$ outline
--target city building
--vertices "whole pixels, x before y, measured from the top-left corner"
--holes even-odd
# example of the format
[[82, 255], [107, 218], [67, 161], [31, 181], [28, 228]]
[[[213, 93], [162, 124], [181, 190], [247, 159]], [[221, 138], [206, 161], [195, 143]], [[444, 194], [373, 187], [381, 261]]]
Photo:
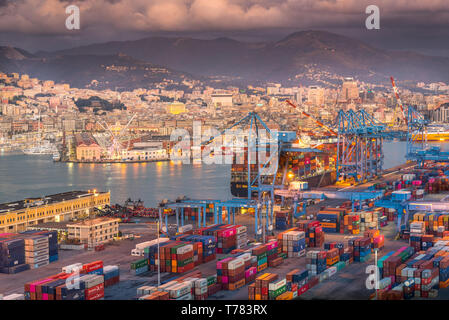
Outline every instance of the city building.
[[357, 83], [353, 78], [345, 78], [343, 82], [342, 89], [342, 100], [347, 101], [359, 99], [359, 91]]
[[449, 123], [449, 103], [445, 103], [441, 105], [441, 106], [434, 110], [430, 112], [430, 119], [433, 121], [443, 123]]
[[324, 88], [323, 88], [316, 86], [310, 86], [308, 92], [308, 102], [313, 105], [318, 106], [324, 105], [325, 98], [324, 97]]
[[96, 246], [96, 245], [109, 242], [118, 236], [118, 228], [120, 219], [116, 218], [101, 217], [99, 218], [91, 219], [87, 219], [80, 222], [71, 224], [67, 224], [68, 234], [68, 240], [79, 240], [81, 244], [86, 244], [90, 247]]
[[233, 99], [232, 94], [224, 93], [215, 93], [211, 95], [212, 103], [214, 107], [232, 107], [233, 105]]
[[91, 134], [87, 133], [80, 133], [75, 135], [76, 151], [76, 157], [77, 161], [98, 161], [101, 157], [102, 149]]
[[157, 148], [136, 147], [130, 150], [122, 150], [122, 161], [149, 161], [168, 160], [167, 149]]
[[103, 207], [110, 204], [110, 192], [98, 192], [94, 190], [89, 191], [73, 191], [45, 196], [41, 198], [29, 198], [14, 202], [0, 204], [0, 233], [25, 231], [28, 226], [33, 226], [41, 223], [70, 221], [68, 220], [75, 218], [88, 216], [93, 213], [95, 207]]
[[181, 113], [185, 113], [186, 111], [185, 104], [178, 102], [174, 102], [176, 103], [172, 103], [168, 105], [167, 105], [166, 109], [167, 113], [170, 113], [176, 115]]

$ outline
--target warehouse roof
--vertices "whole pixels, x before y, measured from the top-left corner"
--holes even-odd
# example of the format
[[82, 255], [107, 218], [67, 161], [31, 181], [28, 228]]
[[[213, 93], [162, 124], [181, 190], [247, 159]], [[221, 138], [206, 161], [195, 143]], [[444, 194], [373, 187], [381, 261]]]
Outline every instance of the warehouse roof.
[[98, 217], [98, 218], [91, 219], [87, 219], [79, 222], [68, 224], [67, 225], [68, 227], [75, 226], [79, 226], [77, 227], [84, 226], [93, 226], [107, 222], [113, 222], [115, 221], [119, 222], [121, 220], [117, 218], [102, 217]]
[[[67, 192], [49, 195], [43, 197], [35, 198], [28, 198], [19, 201], [0, 204], [0, 214], [5, 213], [10, 211], [14, 211], [24, 209], [28, 207], [38, 207], [50, 204], [52, 204], [64, 201], [71, 200], [88, 196], [92, 195], [92, 192], [86, 191], [71, 191]], [[105, 193], [103, 192], [97, 192], [100, 193]]]

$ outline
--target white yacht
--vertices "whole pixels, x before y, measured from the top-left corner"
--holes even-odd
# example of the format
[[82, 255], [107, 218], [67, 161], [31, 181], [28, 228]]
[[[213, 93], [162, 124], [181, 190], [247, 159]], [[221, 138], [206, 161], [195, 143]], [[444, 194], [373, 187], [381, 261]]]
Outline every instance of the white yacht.
[[26, 149], [23, 150], [24, 153], [28, 155], [48, 155], [46, 154], [52, 155], [57, 152], [58, 152], [56, 145], [46, 140], [44, 142], [36, 146]]

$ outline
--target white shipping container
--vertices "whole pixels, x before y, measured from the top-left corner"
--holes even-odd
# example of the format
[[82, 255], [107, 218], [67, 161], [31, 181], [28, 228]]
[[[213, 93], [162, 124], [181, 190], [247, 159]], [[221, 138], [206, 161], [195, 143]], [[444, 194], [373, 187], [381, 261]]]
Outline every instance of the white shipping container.
[[186, 284], [182, 283], [184, 284], [179, 284], [175, 286], [171, 287], [169, 291], [170, 297], [175, 299], [187, 294], [191, 292], [191, 288], [190, 285]]
[[174, 280], [170, 281], [158, 287], [158, 290], [161, 291], [169, 292], [169, 288], [178, 284], [178, 282]]
[[287, 283], [285, 278], [283, 279], [282, 279], [276, 282], [269, 283], [269, 290], [274, 291], [281, 288], [282, 287], [286, 285], [286, 283]]
[[251, 260], [252, 255], [250, 255], [252, 254], [247, 252], [242, 254], [238, 257], [244, 260], [245, 262]]
[[175, 299], [177, 300], [192, 300], [193, 298], [191, 294], [192, 293], [187, 293], [189, 294], [186, 294], [178, 298]]
[[25, 256], [28, 257], [33, 257], [37, 256], [48, 255], [49, 253], [49, 249], [47, 248], [44, 249], [35, 251], [25, 251]]
[[40, 244], [47, 243], [48, 245], [48, 237], [46, 236], [40, 236], [42, 237], [34, 238], [28, 238], [24, 239], [25, 245], [28, 246], [34, 246]]
[[48, 254], [44, 254], [44, 255], [33, 257], [25, 257], [26, 264], [27, 263], [37, 263], [50, 260], [49, 259], [49, 255]]
[[237, 235], [243, 234], [247, 232], [247, 227], [245, 226], [241, 226], [237, 227], [236, 231]]
[[202, 278], [195, 281], [195, 288], [207, 287], [207, 280], [206, 278]]
[[192, 244], [188, 244], [183, 246], [179, 248], [178, 247], [176, 253], [179, 254], [183, 254], [193, 251], [193, 246]]
[[45, 249], [49, 247], [49, 245], [47, 241], [46, 243], [42, 243], [34, 245], [25, 245], [25, 251], [35, 251]]
[[195, 295], [202, 295], [208, 292], [208, 289], [206, 285], [205, 287], [203, 287], [195, 288]]
[[230, 270], [234, 270], [242, 266], [244, 266], [244, 260], [240, 258], [236, 258], [228, 263], [228, 269]]
[[[149, 247], [158, 243], [158, 239], [154, 239], [154, 240], [149, 241], [136, 244], [136, 249], [140, 249], [142, 250], [147, 247]], [[159, 238], [159, 243], [163, 243], [169, 241], [169, 238]]]
[[69, 274], [81, 269], [82, 269], [83, 264], [81, 263], [77, 263], [75, 264], [69, 265], [62, 268], [62, 272]]
[[85, 286], [87, 290], [88, 289], [97, 285], [104, 283], [104, 276], [102, 275], [97, 275], [91, 274], [93, 275], [87, 275], [80, 278], [80, 280], [85, 282]]

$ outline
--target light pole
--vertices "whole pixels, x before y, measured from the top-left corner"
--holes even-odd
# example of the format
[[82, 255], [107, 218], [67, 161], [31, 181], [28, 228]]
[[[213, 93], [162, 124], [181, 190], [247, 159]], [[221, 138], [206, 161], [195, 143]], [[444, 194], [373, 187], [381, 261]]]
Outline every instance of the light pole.
[[160, 257], [160, 252], [159, 235], [159, 220], [157, 223], [157, 238], [158, 254], [158, 288], [160, 285], [160, 260], [161, 262]]
[[379, 278], [378, 261], [377, 263], [378, 257], [378, 248], [374, 248], [375, 258], [375, 284], [376, 300], [378, 300], [378, 287], [379, 281], [378, 276]]

